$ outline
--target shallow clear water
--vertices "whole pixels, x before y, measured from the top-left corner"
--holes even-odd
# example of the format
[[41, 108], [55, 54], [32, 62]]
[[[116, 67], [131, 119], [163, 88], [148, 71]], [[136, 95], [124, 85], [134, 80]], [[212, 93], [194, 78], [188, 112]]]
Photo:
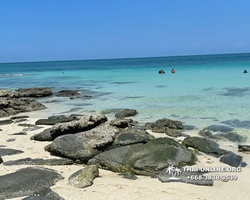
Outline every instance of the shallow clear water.
[[[142, 122], [150, 122], [160, 118], [168, 118], [181, 121], [187, 124], [192, 124], [200, 128], [208, 125], [219, 124], [223, 121], [237, 119], [241, 121], [250, 120], [250, 74], [244, 74], [242, 70], [246, 69], [250, 71], [250, 54], [229, 54], [225, 55], [191, 56], [151, 58], [125, 59], [103, 60], [75, 61], [47, 62], [31, 63], [6, 63], [0, 64], [0, 85], [1, 89], [12, 89], [34, 87], [51, 87], [54, 89], [74, 89], [91, 90], [97, 92], [103, 92], [98, 97], [83, 100], [79, 99], [70, 100], [66, 97], [61, 103], [47, 104], [55, 115], [73, 109], [74, 113], [85, 113], [110, 109], [131, 108], [135, 109], [140, 113], [134, 118]], [[157, 74], [160, 69], [164, 70], [166, 74]], [[174, 74], [170, 73], [172, 68], [177, 72]], [[47, 98], [40, 101], [45, 102]]]

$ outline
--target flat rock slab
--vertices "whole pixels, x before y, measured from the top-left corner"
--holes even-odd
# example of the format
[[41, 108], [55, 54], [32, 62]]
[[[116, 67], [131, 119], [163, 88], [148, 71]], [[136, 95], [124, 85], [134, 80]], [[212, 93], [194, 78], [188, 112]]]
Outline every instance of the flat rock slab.
[[64, 198], [60, 197], [57, 193], [53, 191], [48, 187], [43, 187], [39, 188], [31, 195], [27, 197], [22, 199], [23, 200], [65, 200]]
[[8, 125], [13, 123], [15, 121], [11, 120], [0, 120], [0, 125]]
[[243, 157], [232, 152], [228, 152], [228, 153], [224, 155], [220, 158], [220, 162], [227, 164], [234, 167], [237, 167], [241, 165]]
[[0, 155], [3, 156], [13, 155], [17, 154], [24, 153], [23, 151], [14, 149], [6, 148], [0, 148]]
[[1, 176], [0, 177], [0, 199], [3, 198], [13, 198], [31, 195], [38, 189], [36, 188], [45, 187], [49, 187], [53, 185], [58, 181], [64, 179], [61, 175], [54, 171], [49, 169], [43, 168], [37, 168], [27, 167], [29, 168], [24, 168], [16, 171], [16, 172], [9, 174]]
[[74, 163], [75, 162], [70, 159], [66, 158], [54, 159], [37, 159], [26, 158], [22, 159], [11, 161], [4, 162], [3, 164], [8, 166], [15, 165], [48, 165], [52, 166], [61, 165], [70, 165]]

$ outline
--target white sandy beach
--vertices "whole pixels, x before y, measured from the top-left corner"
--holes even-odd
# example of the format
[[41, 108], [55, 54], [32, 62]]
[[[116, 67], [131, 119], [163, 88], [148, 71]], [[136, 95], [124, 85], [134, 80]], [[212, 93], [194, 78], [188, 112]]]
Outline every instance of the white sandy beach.
[[[245, 200], [250, 199], [249, 191], [250, 179], [250, 169], [249, 165], [243, 168], [242, 167], [242, 172], [233, 174], [238, 176], [238, 180], [225, 182], [221, 181], [215, 181], [213, 186], [199, 186], [181, 183], [162, 183], [157, 179], [142, 176], [138, 176], [138, 180], [129, 180], [123, 178], [116, 173], [99, 169], [100, 176], [94, 180], [94, 184], [89, 187], [81, 189], [72, 187], [68, 183], [69, 176], [85, 166], [82, 165], [69, 165], [65, 166], [42, 166], [47, 168], [54, 169], [64, 177], [64, 180], [58, 182], [50, 188], [66, 200], [75, 200], [84, 199], [99, 200], [103, 199], [110, 200], [136, 200], [143, 199], [148, 200], [159, 199], [178, 200], [182, 199], [193, 200], [195, 199], [200, 200], [225, 200], [240, 199]], [[41, 158], [46, 159], [51, 158], [55, 158], [45, 151], [44, 147], [51, 142], [42, 142], [30, 140], [30, 137], [48, 127], [49, 126], [41, 126], [41, 129], [33, 131], [27, 131], [27, 135], [9, 135], [22, 131], [23, 127], [17, 126], [17, 122], [12, 124], [1, 126], [2, 131], [0, 131], [0, 144], [6, 146], [6, 147], [24, 151], [24, 153], [7, 156], [2, 156], [4, 162], [7, 161], [30, 157], [31, 158]], [[202, 154], [198, 158], [197, 166], [212, 167], [229, 166], [219, 162], [219, 159], [214, 157]], [[222, 148], [233, 151], [239, 155], [243, 156], [243, 161], [250, 164], [250, 154], [248, 154], [237, 152], [237, 144], [233, 143], [225, 142], [220, 144]], [[0, 175], [4, 175], [16, 171], [17, 169], [29, 167], [25, 165], [9, 166], [0, 165]], [[35, 117], [36, 113], [25, 113], [19, 115], [27, 115], [31, 116], [24, 123], [33, 124], [39, 119]], [[154, 137], [161, 137], [165, 134], [159, 134], [155, 133]], [[8, 143], [7, 139], [16, 139]], [[9, 117], [3, 118], [0, 120], [9, 119]], [[20, 198], [15, 198], [16, 200], [24, 197]]]

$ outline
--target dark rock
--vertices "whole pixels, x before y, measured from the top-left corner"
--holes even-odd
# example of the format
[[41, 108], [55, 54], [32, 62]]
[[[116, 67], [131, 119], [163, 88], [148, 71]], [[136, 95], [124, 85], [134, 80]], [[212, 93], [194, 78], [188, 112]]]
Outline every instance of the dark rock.
[[11, 138], [7, 140], [5, 141], [7, 142], [11, 142], [15, 141], [15, 138]]
[[3, 164], [7, 166], [18, 165], [48, 165], [52, 166], [61, 165], [70, 165], [74, 163], [71, 159], [64, 158], [54, 159], [37, 159], [26, 158], [22, 159], [11, 161], [4, 162]]
[[26, 112], [34, 111], [39, 110], [47, 108], [46, 107], [40, 103], [34, 100], [29, 99], [17, 98], [10, 99], [6, 98], [2, 98], [0, 102], [0, 117], [5, 117], [10, 115], [14, 115], [19, 113]]
[[241, 152], [250, 152], [250, 145], [238, 145], [238, 151]]
[[178, 137], [183, 136], [185, 135], [181, 133], [181, 131], [174, 129], [165, 128], [165, 132], [168, 136], [173, 137]]
[[9, 119], [11, 120], [22, 119], [26, 119], [30, 117], [28, 116], [14, 116]]
[[54, 137], [52, 137], [52, 133], [50, 132], [51, 128], [47, 128], [49, 129], [46, 129], [43, 131], [37, 134], [36, 134], [30, 138], [31, 140], [42, 141], [52, 141], [56, 138]]
[[73, 134], [78, 132], [87, 131], [107, 121], [108, 120], [106, 116], [101, 114], [94, 114], [86, 116], [81, 116], [79, 120], [75, 120], [70, 122], [64, 123], [60, 123], [56, 124], [52, 127], [51, 128], [52, 138], [55, 138], [62, 135], [69, 134]]
[[23, 200], [65, 200], [65, 199], [61, 197], [56, 193], [53, 191], [48, 187], [43, 187], [43, 186], [41, 187], [36, 190], [35, 190], [33, 194], [27, 197], [22, 199]]
[[146, 123], [145, 125], [145, 129], [149, 130], [153, 130], [151, 131], [161, 133], [166, 133], [166, 128], [168, 128], [167, 130], [168, 132], [168, 129], [183, 129], [183, 126], [181, 122], [179, 121], [174, 121], [169, 119], [163, 118], [164, 119], [160, 119], [155, 122], [151, 123]]
[[73, 115], [67, 116], [62, 115], [58, 116], [52, 116], [47, 118], [49, 119], [40, 119], [35, 122], [36, 125], [54, 125], [58, 123], [70, 122], [71, 121], [78, 120], [79, 118], [79, 116]]
[[0, 198], [13, 198], [31, 195], [39, 188], [44, 187], [42, 186], [49, 187], [53, 185], [58, 181], [63, 179], [63, 177], [59, 174], [52, 170], [47, 169], [43, 168], [37, 168], [27, 167], [29, 168], [24, 168], [16, 171], [16, 172], [9, 174], [1, 176], [0, 177]]
[[191, 147], [207, 154], [209, 154], [218, 157], [226, 153], [227, 153], [227, 151], [219, 148], [219, 144], [209, 139], [198, 137], [188, 137], [184, 139], [182, 143], [184, 145], [187, 147]]
[[0, 125], [8, 125], [13, 123], [13, 121], [11, 120], [0, 120]]
[[19, 123], [18, 126], [29, 127], [39, 127], [37, 125], [24, 123]]
[[103, 110], [101, 113], [105, 115], [107, 114], [118, 113], [116, 112], [120, 112], [124, 109], [106, 109], [108, 110]]
[[193, 125], [183, 125], [184, 130], [196, 130], [198, 128]]
[[[192, 172], [190, 175], [190, 173], [183, 170], [183, 168], [176, 168], [172, 166], [168, 167], [170, 168], [166, 168], [161, 171], [158, 175], [158, 179], [162, 182], [164, 183], [169, 182], [180, 182], [197, 185], [204, 186], [213, 186], [213, 180], [206, 180], [205, 178], [201, 178], [203, 177], [203, 173], [199, 172]], [[173, 174], [174, 173], [178, 173], [178, 176], [176, 177], [172, 176]], [[200, 176], [200, 181], [199, 179]], [[172, 170], [172, 174], [171, 172]]]
[[3, 163], [3, 160], [0, 154], [0, 164]]
[[138, 114], [136, 110], [134, 109], [125, 109], [115, 114], [115, 117], [118, 118], [122, 118], [132, 116], [136, 116], [134, 115]]
[[74, 134], [68, 134], [54, 139], [52, 143], [45, 147], [45, 150], [59, 155], [65, 157], [69, 158], [73, 160], [78, 160], [79, 163], [84, 163], [97, 154], [103, 151], [108, 148], [109, 148], [113, 141], [115, 136], [118, 132], [118, 129], [108, 124], [100, 126], [99, 126], [95, 128], [88, 131], [83, 132]]
[[74, 187], [79, 188], [84, 188], [92, 185], [93, 184], [93, 180], [97, 177], [99, 177], [99, 171], [97, 166], [95, 165], [89, 165], [91, 166], [86, 166], [85, 168], [78, 171], [73, 174], [69, 177], [69, 184]]
[[113, 149], [106, 151], [97, 155], [93, 158], [89, 160], [88, 164], [96, 164], [105, 169], [117, 172], [121, 172], [123, 173], [128, 172], [136, 174], [147, 175], [151, 175], [160, 170], [161, 170], [170, 165], [181, 166], [188, 165], [192, 165], [195, 163], [196, 159], [195, 155], [189, 150], [172, 139], [168, 138], [156, 138], [158, 139], [151, 140], [145, 144], [137, 144], [129, 145]]
[[242, 142], [246, 141], [246, 138], [235, 133], [233, 128], [227, 126], [219, 125], [212, 125], [208, 127], [207, 127], [199, 132], [200, 135], [211, 139], [226, 139], [233, 142]]
[[11, 134], [9, 135], [27, 135], [27, 132], [20, 132]]
[[250, 121], [241, 121], [237, 119], [233, 120], [229, 120], [221, 122], [222, 123], [233, 127], [240, 128], [245, 128], [250, 129]]
[[3, 156], [15, 155], [16, 154], [24, 153], [24, 151], [12, 149], [6, 148], [0, 148], [0, 155]]
[[79, 95], [79, 90], [62, 90], [54, 94], [57, 96], [60, 97], [69, 97]]
[[242, 156], [236, 155], [236, 154], [232, 152], [229, 152], [227, 153], [220, 158], [220, 162], [227, 164], [234, 167], [239, 167], [242, 162]]
[[117, 147], [122, 146], [139, 143], [146, 143], [151, 140], [156, 138], [153, 136], [149, 134], [144, 130], [139, 129], [132, 127], [131, 128], [124, 130], [118, 134], [115, 135], [115, 138], [111, 147], [109, 148], [113, 148]]
[[20, 96], [21, 97], [44, 97], [52, 95], [52, 92], [50, 88], [46, 87], [41, 87], [43, 88], [30, 88], [20, 89], [16, 90]]
[[122, 118], [124, 119], [119, 119], [111, 120], [110, 125], [120, 128], [125, 128], [127, 127], [134, 126], [139, 123], [136, 121], [131, 120], [133, 119], [128, 119]]

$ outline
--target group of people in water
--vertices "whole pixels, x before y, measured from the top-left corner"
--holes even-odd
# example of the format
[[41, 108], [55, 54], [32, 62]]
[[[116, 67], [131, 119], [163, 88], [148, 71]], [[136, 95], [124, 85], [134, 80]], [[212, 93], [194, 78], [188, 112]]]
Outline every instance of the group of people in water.
[[[165, 73], [163, 69], [162, 68], [159, 72], [159, 74], [164, 74]], [[172, 68], [171, 73], [175, 73], [175, 70], [173, 69]], [[244, 73], [248, 73], [246, 69], [242, 72]]]
[[[159, 74], [164, 74], [165, 73], [163, 69], [162, 68], [159, 72]], [[172, 68], [171, 73], [175, 73], [175, 70], [173, 69]]]

